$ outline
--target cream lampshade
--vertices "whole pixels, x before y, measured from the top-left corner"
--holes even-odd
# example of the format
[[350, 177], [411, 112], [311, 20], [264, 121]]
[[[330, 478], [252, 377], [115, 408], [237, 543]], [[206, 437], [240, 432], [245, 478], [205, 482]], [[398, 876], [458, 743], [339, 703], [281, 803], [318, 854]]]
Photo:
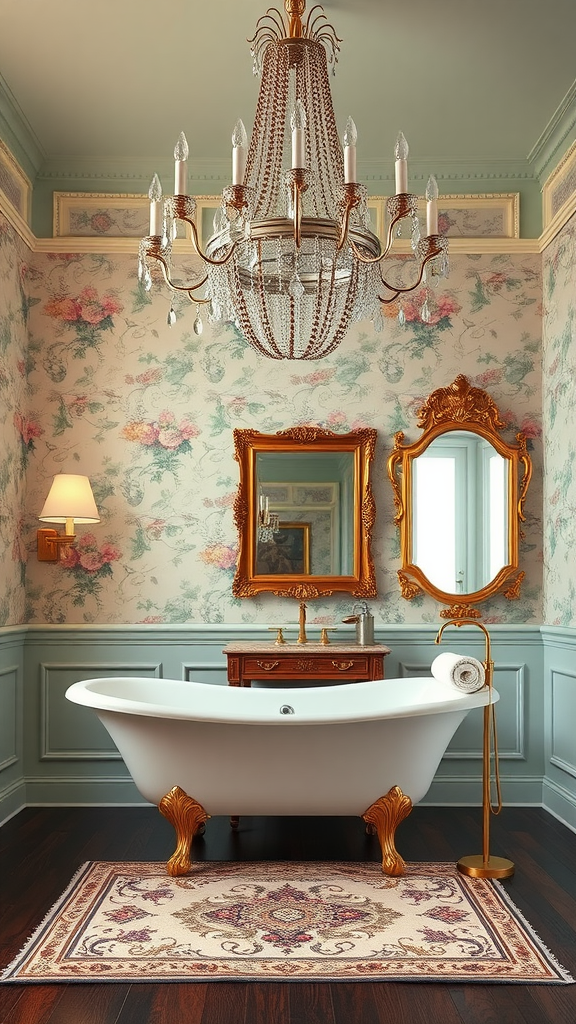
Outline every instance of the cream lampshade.
[[48, 495], [39, 517], [39, 521], [66, 524], [66, 534], [58, 535], [56, 529], [38, 529], [38, 560], [58, 561], [60, 546], [73, 543], [74, 537], [74, 522], [85, 525], [99, 522], [100, 520], [88, 476], [60, 473], [55, 476]]

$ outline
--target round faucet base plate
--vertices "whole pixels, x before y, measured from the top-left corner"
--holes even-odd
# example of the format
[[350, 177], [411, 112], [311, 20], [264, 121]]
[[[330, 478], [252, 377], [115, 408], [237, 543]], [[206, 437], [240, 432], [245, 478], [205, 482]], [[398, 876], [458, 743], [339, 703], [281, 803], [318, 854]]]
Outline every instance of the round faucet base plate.
[[485, 861], [482, 855], [472, 855], [460, 859], [457, 863], [457, 869], [462, 873], [474, 877], [480, 877], [494, 879], [500, 879], [510, 877], [514, 874], [515, 867], [514, 863], [506, 858], [494, 856], [490, 856]]

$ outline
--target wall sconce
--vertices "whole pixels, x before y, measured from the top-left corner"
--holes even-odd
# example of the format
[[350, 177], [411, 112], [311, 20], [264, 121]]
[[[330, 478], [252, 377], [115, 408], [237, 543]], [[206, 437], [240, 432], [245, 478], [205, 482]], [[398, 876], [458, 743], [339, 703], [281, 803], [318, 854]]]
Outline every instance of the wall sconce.
[[59, 473], [55, 476], [48, 495], [39, 517], [39, 521], [65, 524], [65, 534], [59, 534], [55, 529], [43, 528], [37, 530], [37, 556], [39, 561], [59, 561], [61, 547], [73, 544], [75, 538], [74, 523], [85, 524], [98, 523], [100, 519], [88, 477], [80, 475]]

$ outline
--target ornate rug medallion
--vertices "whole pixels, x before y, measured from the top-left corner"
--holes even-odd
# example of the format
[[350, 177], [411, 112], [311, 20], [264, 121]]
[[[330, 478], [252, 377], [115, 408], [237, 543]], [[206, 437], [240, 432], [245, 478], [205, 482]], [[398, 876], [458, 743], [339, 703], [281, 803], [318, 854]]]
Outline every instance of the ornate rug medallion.
[[241, 979], [463, 981], [541, 983], [569, 983], [573, 980], [544, 947], [514, 907], [501, 883], [459, 875], [453, 864], [411, 863], [400, 878], [384, 876], [378, 863], [261, 862], [257, 863], [197, 862], [187, 877], [168, 877], [164, 864], [87, 862], [17, 958], [3, 971], [1, 981], [34, 982], [103, 980], [162, 981]]

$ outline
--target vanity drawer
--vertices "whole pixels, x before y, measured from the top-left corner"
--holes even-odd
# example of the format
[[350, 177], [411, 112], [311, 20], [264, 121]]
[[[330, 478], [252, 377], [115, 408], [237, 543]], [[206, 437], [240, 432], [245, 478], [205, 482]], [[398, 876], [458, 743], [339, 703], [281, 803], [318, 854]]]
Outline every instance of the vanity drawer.
[[228, 684], [234, 686], [249, 686], [252, 680], [276, 679], [289, 684], [292, 680], [357, 682], [384, 679], [384, 658], [389, 652], [389, 648], [378, 644], [361, 648], [357, 645], [350, 646], [342, 644], [326, 645], [310, 643], [299, 648], [292, 644], [286, 646], [267, 644], [239, 642], [223, 648], [227, 658]]
[[272, 677], [285, 678], [318, 678], [330, 679], [343, 677], [357, 680], [369, 678], [370, 660], [366, 655], [332, 655], [308, 657], [303, 653], [302, 655], [251, 657], [244, 659], [244, 675], [253, 679], [263, 679]]

